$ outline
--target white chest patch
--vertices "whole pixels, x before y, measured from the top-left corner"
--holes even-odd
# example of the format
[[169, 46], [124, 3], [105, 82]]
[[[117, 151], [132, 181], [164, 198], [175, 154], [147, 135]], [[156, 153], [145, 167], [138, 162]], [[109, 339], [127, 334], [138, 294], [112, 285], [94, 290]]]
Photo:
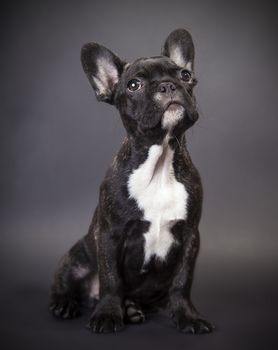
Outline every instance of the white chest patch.
[[177, 181], [175, 178], [173, 166], [173, 151], [167, 143], [160, 145], [154, 145], [150, 147], [147, 159], [136, 169], [132, 172], [129, 178], [128, 185], [129, 195], [136, 200], [138, 207], [144, 212], [144, 219], [150, 222], [149, 231], [144, 234], [145, 240], [145, 252], [144, 263], [148, 262], [152, 255], [156, 255], [160, 259], [164, 260], [171, 246], [174, 242], [174, 238], [171, 232], [171, 228], [177, 220], [185, 219], [187, 214], [187, 202], [188, 194], [183, 184]]

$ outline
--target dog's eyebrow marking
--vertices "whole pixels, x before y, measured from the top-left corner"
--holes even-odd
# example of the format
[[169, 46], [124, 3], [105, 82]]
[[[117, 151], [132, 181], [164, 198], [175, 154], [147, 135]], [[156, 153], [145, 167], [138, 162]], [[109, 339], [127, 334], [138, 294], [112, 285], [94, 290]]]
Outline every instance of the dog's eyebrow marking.
[[149, 75], [148, 74], [146, 71], [142, 71], [142, 70], [137, 72], [133, 75], [135, 76], [143, 78], [145, 78]]

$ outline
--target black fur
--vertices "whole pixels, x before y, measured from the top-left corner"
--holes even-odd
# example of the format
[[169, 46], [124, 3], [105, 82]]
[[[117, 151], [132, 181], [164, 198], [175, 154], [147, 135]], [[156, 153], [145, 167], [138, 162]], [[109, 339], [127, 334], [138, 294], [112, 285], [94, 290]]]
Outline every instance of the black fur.
[[[180, 331], [188, 333], [210, 333], [214, 327], [207, 321], [201, 317], [191, 302], [190, 294], [195, 263], [199, 247], [199, 236], [198, 225], [201, 217], [202, 197], [202, 188], [199, 175], [192, 162], [186, 147], [185, 131], [194, 124], [198, 117], [193, 89], [196, 82], [193, 69], [194, 47], [190, 34], [182, 28], [170, 33], [162, 49], [162, 55], [150, 58], [141, 58], [128, 65], [107, 49], [95, 43], [86, 44], [82, 49], [81, 56], [83, 67], [96, 93], [98, 99], [113, 104], [119, 111], [127, 134], [117, 155], [108, 169], [100, 188], [98, 204], [87, 235], [73, 246], [69, 252], [63, 257], [56, 273], [51, 292], [50, 310], [56, 317], [69, 318], [77, 316], [80, 310], [81, 297], [87, 294], [93, 277], [99, 275], [99, 299], [95, 303], [88, 327], [94, 332], [112, 332], [121, 330], [126, 322], [134, 323], [143, 322], [145, 318], [144, 311], [161, 307], [168, 308], [175, 325]], [[144, 256], [144, 236], [150, 225], [134, 199], [129, 197], [127, 184], [130, 174], [146, 160], [150, 146], [164, 142], [168, 133], [168, 146], [174, 151], [173, 166], [176, 180], [184, 185], [188, 194], [187, 215], [185, 219], [176, 221], [170, 231], [179, 244], [172, 245], [164, 261], [153, 255], [142, 271]], [[184, 107], [183, 117], [170, 129], [163, 128], [162, 121], [163, 113], [174, 102]], [[131, 79], [138, 79], [141, 88], [131, 92], [127, 87]], [[174, 51], [177, 46], [182, 55], [184, 66], [178, 66]], [[159, 91], [161, 99], [154, 103], [154, 96]]]

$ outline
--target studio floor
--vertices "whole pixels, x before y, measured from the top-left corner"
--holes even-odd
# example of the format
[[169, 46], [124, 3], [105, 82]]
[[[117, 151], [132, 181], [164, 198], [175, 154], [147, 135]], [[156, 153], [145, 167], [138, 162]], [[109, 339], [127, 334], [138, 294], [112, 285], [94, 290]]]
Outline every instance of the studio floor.
[[[28, 233], [23, 230], [17, 245], [17, 260], [6, 251], [4, 255], [4, 261], [0, 266], [9, 268], [10, 274], [3, 274], [3, 283], [1, 283], [1, 312], [0, 335], [1, 349], [5, 350], [24, 349], [93, 349], [152, 349], [199, 349], [252, 350], [257, 349], [276, 350], [278, 345], [277, 328], [278, 324], [277, 319], [278, 301], [277, 276], [273, 264], [268, 262], [240, 261], [239, 258], [234, 262], [230, 259], [212, 255], [204, 248], [199, 257], [196, 272], [193, 291], [193, 299], [200, 312], [215, 324], [217, 329], [213, 334], [196, 336], [183, 334], [176, 331], [171, 322], [163, 314], [149, 315], [145, 323], [141, 325], [128, 325], [122, 332], [115, 334], [97, 335], [92, 333], [85, 327], [90, 314], [90, 310], [84, 310], [84, 314], [77, 319], [65, 321], [54, 319], [48, 312], [47, 308], [49, 287], [57, 259], [61, 252], [69, 243], [63, 242], [54, 249], [52, 257], [44, 255], [44, 250], [49, 251], [53, 240], [49, 237], [42, 241], [43, 234], [39, 235]], [[40, 247], [30, 255], [33, 246]], [[74, 236], [68, 240], [74, 240]], [[11, 240], [10, 246], [14, 245]]]

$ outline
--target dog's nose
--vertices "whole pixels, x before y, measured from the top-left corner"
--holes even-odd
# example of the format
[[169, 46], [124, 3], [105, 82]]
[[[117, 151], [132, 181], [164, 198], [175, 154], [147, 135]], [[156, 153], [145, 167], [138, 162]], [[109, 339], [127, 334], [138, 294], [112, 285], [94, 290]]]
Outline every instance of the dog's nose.
[[174, 83], [170, 82], [163, 82], [159, 84], [159, 92], [168, 94], [172, 94], [176, 89], [176, 85]]

